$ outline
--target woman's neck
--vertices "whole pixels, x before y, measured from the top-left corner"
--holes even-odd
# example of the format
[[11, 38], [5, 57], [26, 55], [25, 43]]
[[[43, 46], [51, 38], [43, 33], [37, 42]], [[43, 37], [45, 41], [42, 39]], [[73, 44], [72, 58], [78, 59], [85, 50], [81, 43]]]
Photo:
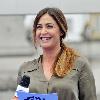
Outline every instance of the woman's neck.
[[59, 46], [57, 47], [56, 47], [49, 49], [51, 48], [45, 49], [43, 49], [43, 62], [55, 62], [53, 61], [57, 58], [56, 57], [60, 51], [61, 47]]

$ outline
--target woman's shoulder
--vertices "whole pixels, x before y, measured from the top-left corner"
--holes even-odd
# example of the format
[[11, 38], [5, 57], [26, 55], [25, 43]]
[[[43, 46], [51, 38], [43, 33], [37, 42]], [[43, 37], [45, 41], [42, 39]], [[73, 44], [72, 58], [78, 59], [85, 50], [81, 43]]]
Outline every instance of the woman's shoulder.
[[80, 55], [80, 56], [76, 58], [75, 63], [75, 68], [77, 68], [77, 70], [80, 70], [84, 67], [90, 67], [90, 64], [88, 58], [82, 55]]
[[25, 61], [24, 64], [23, 62], [19, 69], [21, 71], [22, 70], [26, 71], [25, 70], [33, 69], [37, 69], [40, 57], [36, 58], [32, 59], [34, 60]]

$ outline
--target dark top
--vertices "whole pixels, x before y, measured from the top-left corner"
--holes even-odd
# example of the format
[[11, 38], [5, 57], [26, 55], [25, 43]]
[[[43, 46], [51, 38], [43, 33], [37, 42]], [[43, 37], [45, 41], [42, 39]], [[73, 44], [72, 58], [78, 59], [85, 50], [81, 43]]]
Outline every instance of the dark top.
[[60, 78], [54, 75], [52, 75], [51, 79], [48, 81], [45, 77], [42, 66], [41, 61], [41, 57], [37, 58], [39, 59], [35, 59], [31, 61], [26, 62], [20, 67], [18, 75], [18, 85], [20, 82], [20, 80], [22, 76], [26, 75], [30, 76], [30, 80], [29, 91], [33, 93], [57, 93], [58, 95], [58, 100], [97, 100], [96, 97], [95, 81], [94, 80], [93, 74], [89, 66], [88, 62], [85, 58], [81, 57], [78, 57], [75, 62], [75, 65], [69, 74], [68, 74], [62, 78]]

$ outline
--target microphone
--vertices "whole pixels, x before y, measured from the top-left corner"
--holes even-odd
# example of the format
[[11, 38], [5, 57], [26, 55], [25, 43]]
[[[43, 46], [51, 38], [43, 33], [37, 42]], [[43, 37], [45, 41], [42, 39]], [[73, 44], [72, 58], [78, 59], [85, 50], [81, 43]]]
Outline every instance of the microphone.
[[21, 80], [19, 85], [17, 87], [15, 94], [16, 98], [17, 96], [18, 98], [17, 91], [29, 92], [29, 87], [28, 89], [30, 82], [30, 77], [26, 75], [24, 75]]

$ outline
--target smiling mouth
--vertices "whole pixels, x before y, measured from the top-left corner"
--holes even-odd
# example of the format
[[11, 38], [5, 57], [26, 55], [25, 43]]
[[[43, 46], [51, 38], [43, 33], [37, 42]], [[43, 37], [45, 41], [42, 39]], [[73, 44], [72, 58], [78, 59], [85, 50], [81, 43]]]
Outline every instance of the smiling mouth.
[[41, 40], [45, 41], [46, 40], [50, 40], [52, 38], [50, 37], [40, 37]]

